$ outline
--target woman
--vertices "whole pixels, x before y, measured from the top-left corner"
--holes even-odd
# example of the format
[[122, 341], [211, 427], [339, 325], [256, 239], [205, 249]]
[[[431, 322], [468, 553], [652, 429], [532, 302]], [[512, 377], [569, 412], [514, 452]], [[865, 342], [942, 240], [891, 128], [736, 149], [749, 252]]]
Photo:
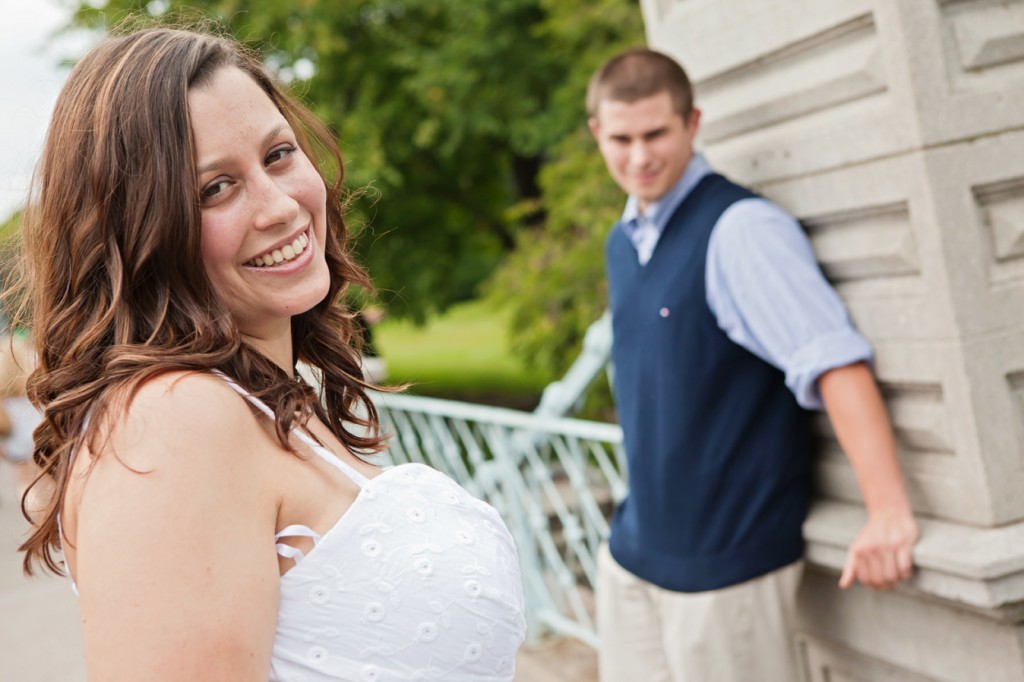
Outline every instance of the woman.
[[[38, 560], [56, 570], [54, 552], [63, 540], [66, 568], [78, 585], [88, 677], [98, 680], [512, 680], [515, 653], [525, 634], [520, 577], [511, 536], [495, 512], [438, 472], [414, 463], [382, 470], [359, 457], [385, 448], [362, 376], [351, 317], [338, 302], [348, 284], [369, 284], [346, 250], [339, 178], [327, 185], [312, 152], [326, 149], [340, 170], [341, 158], [321, 123], [279, 89], [256, 59], [225, 38], [168, 29], [150, 29], [106, 40], [75, 67], [57, 102], [37, 178], [36, 202], [26, 222], [39, 367], [30, 380], [29, 393], [46, 411], [34, 454], [54, 482], [50, 507], [25, 545], [27, 570]], [[322, 402], [294, 371], [305, 360], [322, 374]]]

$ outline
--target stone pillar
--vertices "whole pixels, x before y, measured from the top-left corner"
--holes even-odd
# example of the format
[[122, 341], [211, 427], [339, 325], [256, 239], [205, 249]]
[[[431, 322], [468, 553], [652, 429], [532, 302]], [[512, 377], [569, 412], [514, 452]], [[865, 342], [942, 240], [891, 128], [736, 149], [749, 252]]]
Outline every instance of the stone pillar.
[[817, 427], [823, 443], [816, 465], [819, 499], [806, 525], [809, 565], [801, 600], [800, 648], [807, 680], [906, 680], [965, 681], [1024, 680], [1024, 245], [1024, 0], [641, 0], [650, 46], [676, 56], [692, 77], [704, 116], [699, 143], [715, 168], [785, 206], [804, 223], [823, 268], [876, 350], [876, 370], [891, 412], [912, 500], [924, 534], [914, 556], [919, 569], [907, 586], [883, 595], [859, 587], [843, 592], [834, 587], [846, 548], [864, 517], [854, 476], [822, 417]]

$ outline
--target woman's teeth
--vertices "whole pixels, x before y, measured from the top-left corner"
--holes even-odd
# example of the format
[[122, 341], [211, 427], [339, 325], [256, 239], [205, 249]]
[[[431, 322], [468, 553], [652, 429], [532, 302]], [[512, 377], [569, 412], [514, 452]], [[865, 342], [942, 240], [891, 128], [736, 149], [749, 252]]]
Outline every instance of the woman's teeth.
[[247, 265], [258, 267], [268, 267], [292, 260], [302, 253], [308, 245], [309, 241], [305, 234], [301, 234], [292, 243], [257, 257], [248, 262]]

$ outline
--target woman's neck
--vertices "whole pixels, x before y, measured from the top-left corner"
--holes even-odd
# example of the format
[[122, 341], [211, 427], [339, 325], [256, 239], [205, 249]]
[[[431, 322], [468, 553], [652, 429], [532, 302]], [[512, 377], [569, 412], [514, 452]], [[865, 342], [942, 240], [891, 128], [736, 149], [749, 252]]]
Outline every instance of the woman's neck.
[[250, 346], [264, 355], [283, 370], [290, 377], [294, 377], [294, 362], [293, 347], [290, 324], [286, 332], [269, 335], [255, 335], [243, 333], [243, 340]]

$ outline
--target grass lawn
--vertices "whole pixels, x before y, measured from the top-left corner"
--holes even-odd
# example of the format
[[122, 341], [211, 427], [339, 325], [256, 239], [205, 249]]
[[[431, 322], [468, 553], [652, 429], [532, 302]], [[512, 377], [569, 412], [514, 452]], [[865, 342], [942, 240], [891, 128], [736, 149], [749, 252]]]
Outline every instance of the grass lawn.
[[412, 382], [411, 393], [531, 410], [536, 405], [545, 382], [538, 372], [530, 370], [521, 361], [510, 354], [507, 337], [507, 315], [479, 301], [472, 301], [452, 307], [442, 316], [434, 318], [424, 327], [417, 327], [410, 322], [387, 319], [374, 328], [374, 340], [379, 352], [388, 363], [388, 383]]

